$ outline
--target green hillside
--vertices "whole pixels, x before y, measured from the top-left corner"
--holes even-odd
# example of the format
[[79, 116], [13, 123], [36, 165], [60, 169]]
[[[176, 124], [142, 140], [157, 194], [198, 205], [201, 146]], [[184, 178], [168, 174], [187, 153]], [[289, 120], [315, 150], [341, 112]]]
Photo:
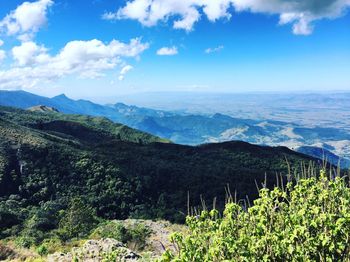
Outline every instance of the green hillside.
[[[53, 111], [40, 112], [31, 108], [27, 111], [8, 107], [0, 107], [0, 115], [2, 121], [10, 121], [16, 124], [34, 129], [34, 130], [43, 131], [50, 133], [54, 132], [62, 134], [67, 134], [75, 130], [78, 134], [71, 140], [80, 139], [85, 135], [85, 132], [91, 133], [95, 133], [96, 139], [100, 139], [103, 136], [107, 135], [111, 139], [116, 139], [121, 141], [141, 143], [146, 143], [144, 144], [155, 142], [169, 143], [170, 141], [130, 128], [124, 125], [115, 123], [103, 117], [92, 117], [84, 115], [73, 115], [63, 114]], [[92, 139], [88, 142], [94, 142]]]
[[276, 181], [276, 173], [286, 173], [287, 168], [286, 157], [291, 165], [292, 173], [299, 168], [302, 162], [308, 162], [312, 159], [283, 147], [274, 148], [257, 146], [242, 142], [230, 142], [219, 144], [209, 144], [196, 147], [184, 146], [168, 143], [159, 143], [168, 141], [143, 133], [119, 124], [115, 124], [106, 119], [75, 115], [64, 115], [56, 112], [40, 113], [1, 107], [0, 112], [0, 217], [1, 237], [20, 233], [23, 227], [32, 216], [43, 216], [39, 229], [45, 232], [58, 226], [60, 215], [74, 197], [78, 197], [100, 217], [109, 219], [142, 218], [163, 218], [173, 221], [183, 222], [187, 211], [187, 195], [189, 191], [191, 206], [201, 205], [200, 196], [209, 203], [217, 196], [217, 208], [224, 207], [225, 187], [229, 186], [232, 192], [237, 191], [237, 197], [246, 199], [247, 194], [251, 201], [258, 196], [255, 181], [260, 184], [267, 178], [267, 185], [272, 187]]

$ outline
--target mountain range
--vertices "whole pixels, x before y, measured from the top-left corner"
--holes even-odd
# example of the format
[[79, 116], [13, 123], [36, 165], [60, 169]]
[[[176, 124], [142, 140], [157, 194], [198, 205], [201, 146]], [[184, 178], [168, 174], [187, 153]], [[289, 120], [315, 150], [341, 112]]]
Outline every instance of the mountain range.
[[344, 168], [348, 167], [350, 156], [350, 131], [339, 127], [322, 127], [315, 125], [306, 127], [295, 123], [264, 119], [250, 119], [236, 118], [218, 113], [212, 115], [167, 111], [126, 105], [121, 103], [102, 105], [85, 100], [73, 100], [62, 94], [52, 98], [43, 97], [22, 91], [0, 91], [0, 105], [17, 107], [24, 109], [41, 105], [54, 108], [63, 113], [88, 115], [105, 117], [111, 120], [166, 139], [178, 144], [191, 145], [238, 140], [260, 145], [279, 146], [285, 146], [297, 150], [306, 146], [315, 150], [303, 150], [302, 152], [312, 156], [322, 158], [325, 150], [336, 157], [329, 158], [339, 163], [338, 159], [342, 159], [340, 162]]

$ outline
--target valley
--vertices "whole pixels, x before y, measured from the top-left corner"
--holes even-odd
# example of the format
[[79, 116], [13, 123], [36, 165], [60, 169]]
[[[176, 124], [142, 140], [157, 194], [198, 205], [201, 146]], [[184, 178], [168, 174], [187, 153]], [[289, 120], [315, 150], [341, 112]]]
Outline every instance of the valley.
[[[343, 168], [348, 168], [350, 164], [350, 137], [348, 107], [346, 103], [346, 94], [265, 95], [227, 96], [200, 96], [192, 101], [191, 107], [186, 108], [186, 96], [173, 95], [180, 103], [176, 105], [170, 101], [171, 96], [161, 97], [155, 93], [155, 98], [162, 98], [157, 101], [166, 101], [168, 111], [143, 107], [131, 106], [121, 103], [102, 105], [85, 100], [73, 100], [64, 95], [48, 98], [21, 91], [0, 91], [0, 105], [19, 107], [25, 109], [41, 105], [52, 107], [63, 113], [88, 115], [105, 117], [115, 122], [120, 123], [169, 140], [175, 143], [186, 145], [198, 145], [208, 143], [216, 143], [239, 140], [258, 145], [279, 146], [285, 146], [296, 151], [305, 146], [314, 148], [311, 156], [321, 158], [327, 158], [327, 151], [334, 155], [330, 161], [336, 166], [340, 160]], [[218, 111], [207, 110], [205, 104]], [[337, 115], [336, 122], [332, 116]], [[156, 107], [159, 107], [163, 107], [158, 103]], [[136, 101], [124, 99], [130, 102]], [[293, 111], [293, 107], [299, 109]], [[198, 105], [197, 110], [194, 105]]]

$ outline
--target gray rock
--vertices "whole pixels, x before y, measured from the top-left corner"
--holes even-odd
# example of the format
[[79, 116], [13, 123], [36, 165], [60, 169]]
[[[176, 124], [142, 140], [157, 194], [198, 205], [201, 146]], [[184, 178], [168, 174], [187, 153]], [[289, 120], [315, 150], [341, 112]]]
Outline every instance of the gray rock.
[[82, 247], [77, 248], [73, 248], [70, 252], [66, 254], [60, 253], [55, 253], [48, 256], [48, 262], [69, 262], [73, 261], [96, 262], [102, 261], [108, 257], [108, 261], [117, 261], [123, 262], [136, 261], [140, 259], [140, 256], [136, 253], [127, 248], [120, 242], [114, 239], [106, 238], [107, 239], [95, 240], [90, 240], [86, 241]]

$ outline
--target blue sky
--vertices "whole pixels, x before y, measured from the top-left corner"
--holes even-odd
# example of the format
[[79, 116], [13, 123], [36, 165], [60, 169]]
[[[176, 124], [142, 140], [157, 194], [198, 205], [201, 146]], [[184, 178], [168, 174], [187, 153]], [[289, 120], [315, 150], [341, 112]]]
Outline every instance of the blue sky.
[[259, 0], [189, 0], [185, 1], [165, 0], [137, 0], [126, 1], [106, 0], [46, 0], [28, 1], [12, 0], [0, 2], [0, 89], [22, 89], [49, 96], [62, 93], [76, 97], [105, 97], [122, 94], [162, 91], [230, 92], [325, 90], [350, 90], [350, 16], [347, 11], [350, 4], [348, 0], [318, 0], [319, 6], [315, 7], [315, 0], [304, 0], [299, 4], [284, 6], [285, 1]]

